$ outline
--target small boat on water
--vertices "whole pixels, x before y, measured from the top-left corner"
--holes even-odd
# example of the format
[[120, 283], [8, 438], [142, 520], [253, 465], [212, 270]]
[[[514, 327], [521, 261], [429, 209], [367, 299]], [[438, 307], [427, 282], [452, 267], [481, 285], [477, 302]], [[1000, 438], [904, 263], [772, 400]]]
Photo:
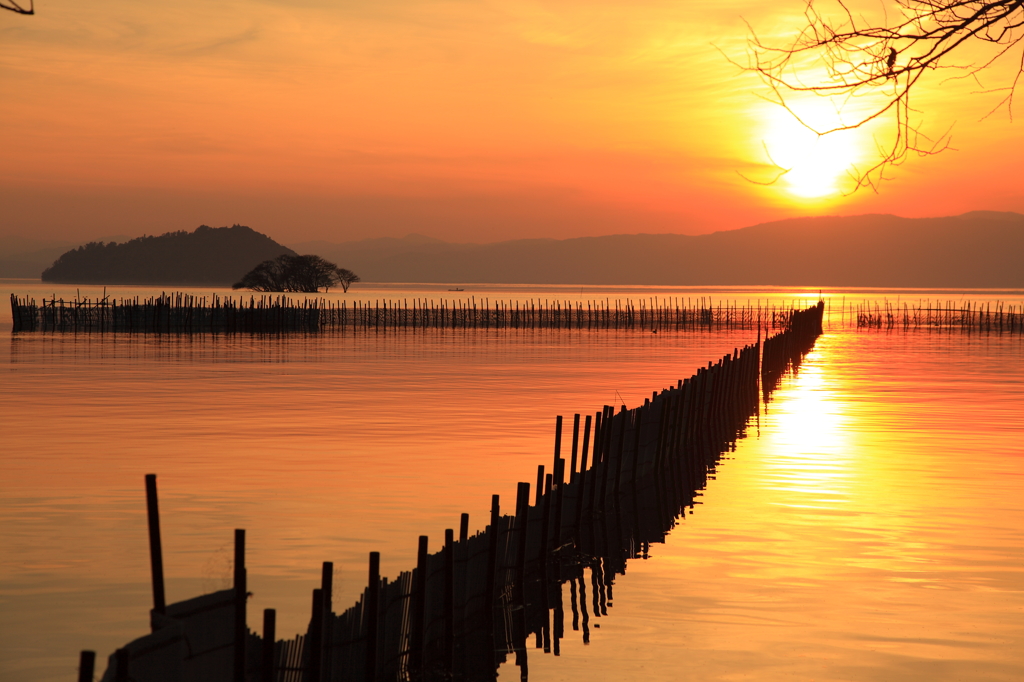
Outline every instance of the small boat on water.
[[458, 292], [464, 291], [464, 289], [462, 288], [452, 288], [447, 291]]

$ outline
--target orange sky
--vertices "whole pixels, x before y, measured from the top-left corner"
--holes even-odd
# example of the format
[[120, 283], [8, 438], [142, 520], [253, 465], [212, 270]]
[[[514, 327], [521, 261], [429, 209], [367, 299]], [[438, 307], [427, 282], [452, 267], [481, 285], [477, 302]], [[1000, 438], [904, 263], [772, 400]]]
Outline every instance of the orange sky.
[[[758, 80], [728, 63], [715, 47], [743, 60], [747, 19], [763, 37], [784, 36], [799, 24], [802, 0], [576, 2], [381, 0], [371, 3], [254, 1], [150, 3], [41, 0], [33, 18], [0, 12], [0, 236], [82, 240], [242, 222], [285, 243], [424, 233], [449, 240], [482, 242], [521, 237], [566, 237], [627, 232], [707, 232], [797, 215], [887, 212], [911, 217], [955, 214], [976, 209], [1024, 211], [1023, 176], [1024, 124], [1012, 124], [1004, 112], [979, 122], [999, 96], [974, 94], [979, 84], [932, 79], [916, 98], [929, 132], [938, 133], [954, 122], [953, 151], [907, 163], [881, 191], [805, 199], [791, 183], [759, 188], [738, 176], [764, 174], [765, 152], [802, 164], [792, 125], [757, 95], [765, 92]], [[821, 149], [829, 173], [873, 149], [869, 132]], [[984, 87], [1005, 85], [1005, 70], [988, 74]], [[822, 181], [819, 166], [808, 166], [802, 177]]]

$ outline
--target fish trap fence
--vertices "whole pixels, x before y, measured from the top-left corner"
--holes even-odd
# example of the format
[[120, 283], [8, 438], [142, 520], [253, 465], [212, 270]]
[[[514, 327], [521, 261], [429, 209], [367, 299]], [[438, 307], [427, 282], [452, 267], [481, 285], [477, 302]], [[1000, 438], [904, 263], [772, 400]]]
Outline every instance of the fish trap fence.
[[176, 293], [141, 299], [79, 299], [73, 300], [43, 299], [38, 305], [34, 299], [11, 297], [13, 331], [36, 331], [78, 333], [102, 333], [109, 332], [151, 334], [231, 333], [259, 334], [289, 332], [315, 332], [320, 330], [320, 311], [316, 301], [294, 299], [284, 296], [255, 298], [205, 297]]
[[860, 303], [851, 307], [847, 320], [859, 329], [872, 329], [892, 331], [932, 330], [958, 331], [962, 332], [1024, 334], [1024, 305], [1008, 304], [1001, 301], [991, 302], [956, 301], [934, 302], [892, 302], [885, 300]]
[[[13, 332], [177, 334], [373, 333], [432, 330], [615, 330], [651, 332], [741, 330], [763, 329], [770, 332], [789, 328], [798, 302], [748, 302], [670, 297], [599, 299], [580, 301], [549, 299], [517, 300], [411, 298], [343, 301], [321, 298], [298, 298], [285, 295], [200, 296], [179, 292], [146, 298], [119, 298], [33, 299], [11, 295]], [[898, 331], [931, 330], [1024, 334], [1024, 305], [998, 302], [919, 302], [864, 301], [848, 304], [833, 299], [823, 314], [830, 327]]]
[[756, 305], [698, 299], [613, 299], [578, 301], [539, 299], [530, 301], [477, 299], [380, 299], [373, 301], [338, 301], [321, 298], [295, 298], [284, 295], [225, 297], [167, 293], [149, 298], [110, 298], [65, 300], [54, 297], [40, 301], [11, 295], [13, 330], [77, 333], [236, 333], [265, 334], [295, 332], [382, 332], [402, 330], [535, 329], [667, 331], [741, 329], [786, 329], [797, 303]]

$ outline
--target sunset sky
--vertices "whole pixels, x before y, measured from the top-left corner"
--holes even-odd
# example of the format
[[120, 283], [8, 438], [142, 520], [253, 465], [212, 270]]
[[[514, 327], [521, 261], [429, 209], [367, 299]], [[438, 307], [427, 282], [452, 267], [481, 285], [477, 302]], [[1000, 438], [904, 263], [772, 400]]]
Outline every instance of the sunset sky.
[[[288, 244], [317, 238], [332, 241], [421, 233], [453, 241], [484, 242], [525, 237], [557, 237], [646, 232], [700, 233], [800, 215], [890, 213], [911, 217], [949, 215], [978, 209], [1024, 211], [1024, 122], [1012, 123], [1004, 109], [981, 121], [1002, 95], [978, 91], [1008, 85], [1014, 62], [985, 74], [981, 82], [931, 77], [915, 99], [927, 132], [937, 135], [953, 124], [952, 152], [908, 161], [876, 195], [867, 190], [843, 197], [843, 173], [851, 162], [864, 162], [875, 150], [870, 129], [816, 145], [781, 109], [764, 101], [765, 86], [722, 56], [746, 60], [747, 21], [764, 39], [786, 41], [800, 24], [803, 1], [702, 0], [685, 2], [377, 0], [373, 2], [243, 0], [160, 2], [38, 0], [35, 17], [0, 11], [0, 237], [77, 240], [242, 223]], [[765, 188], [743, 179], [771, 176], [767, 153], [794, 169], [791, 178]]]

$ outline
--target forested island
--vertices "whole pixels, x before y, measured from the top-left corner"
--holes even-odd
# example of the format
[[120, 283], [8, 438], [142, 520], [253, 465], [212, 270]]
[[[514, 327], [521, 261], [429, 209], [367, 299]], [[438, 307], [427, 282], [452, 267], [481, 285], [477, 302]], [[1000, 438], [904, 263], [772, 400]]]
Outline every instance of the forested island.
[[40, 276], [44, 282], [94, 284], [200, 285], [230, 286], [239, 280], [257, 264], [283, 255], [296, 256], [295, 252], [251, 228], [237, 224], [230, 227], [215, 228], [203, 225], [192, 232], [184, 231], [169, 232], [158, 236], [144, 236], [121, 243], [92, 242], [64, 253]]

